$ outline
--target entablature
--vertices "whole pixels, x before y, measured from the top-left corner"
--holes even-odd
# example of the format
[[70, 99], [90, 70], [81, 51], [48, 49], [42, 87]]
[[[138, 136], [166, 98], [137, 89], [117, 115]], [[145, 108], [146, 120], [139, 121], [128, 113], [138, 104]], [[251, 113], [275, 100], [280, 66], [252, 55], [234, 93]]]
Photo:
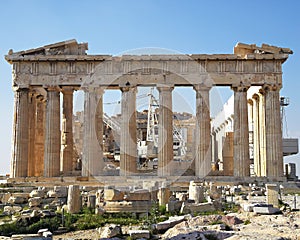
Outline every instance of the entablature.
[[282, 64], [292, 52], [290, 49], [264, 45], [260, 48], [255, 45], [239, 44], [235, 45], [235, 54], [198, 54], [150, 55], [124, 55], [120, 56], [102, 55], [87, 55], [85, 51], [87, 50], [87, 43], [78, 44], [75, 39], [38, 48], [14, 53], [12, 50], [5, 57], [7, 61], [13, 65], [13, 85], [25, 84], [32, 85], [42, 85], [46, 84], [63, 85], [72, 85], [91, 84], [108, 86], [111, 85], [118, 85], [128, 81], [137, 85], [154, 85], [160, 83], [166, 83], [180, 86], [200, 84], [206, 81], [211, 81], [211, 85], [228, 85], [230, 86], [245, 82], [249, 85], [260, 85], [277, 83], [281, 84]]

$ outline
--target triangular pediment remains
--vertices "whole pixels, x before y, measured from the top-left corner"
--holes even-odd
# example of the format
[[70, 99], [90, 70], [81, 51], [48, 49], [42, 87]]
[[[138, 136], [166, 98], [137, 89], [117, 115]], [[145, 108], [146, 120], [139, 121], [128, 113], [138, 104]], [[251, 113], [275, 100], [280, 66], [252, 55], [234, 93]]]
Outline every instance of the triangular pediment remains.
[[9, 50], [8, 55], [22, 56], [37, 55], [86, 55], [86, 50], [88, 50], [88, 44], [86, 43], [79, 43], [74, 39], [70, 40], [69, 40], [56, 43], [47, 45], [37, 48], [21, 51], [17, 52], [13, 52], [13, 49]]

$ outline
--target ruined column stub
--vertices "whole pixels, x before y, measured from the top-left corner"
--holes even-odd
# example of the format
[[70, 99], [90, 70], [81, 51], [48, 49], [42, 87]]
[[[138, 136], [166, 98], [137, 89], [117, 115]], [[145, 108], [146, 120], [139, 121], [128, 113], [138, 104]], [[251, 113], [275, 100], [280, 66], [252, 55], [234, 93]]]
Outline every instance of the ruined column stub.
[[[271, 120], [266, 122], [266, 145], [269, 149], [266, 153], [266, 175], [274, 177], [282, 175], [281, 170], [282, 158], [279, 154], [282, 136], [279, 120], [279, 105], [278, 101], [279, 89], [282, 85], [282, 65], [292, 53], [291, 49], [272, 46], [264, 44], [260, 47], [253, 44], [245, 44], [239, 43], [235, 46], [233, 54], [188, 54], [150, 55], [124, 55], [120, 56], [87, 54], [88, 43], [79, 43], [75, 40], [69, 40], [27, 50], [16, 52], [10, 49], [5, 58], [12, 66], [13, 87], [17, 89], [15, 96], [15, 119], [13, 131], [13, 151], [11, 163], [11, 177], [23, 177], [40, 174], [40, 170], [30, 168], [28, 173], [28, 154], [38, 151], [28, 146], [28, 138], [33, 143], [38, 143], [41, 152], [44, 138], [44, 157], [36, 158], [35, 162], [43, 163], [45, 170], [45, 176], [58, 176], [60, 163], [60, 120], [59, 93], [61, 89], [69, 99], [65, 101], [71, 103], [71, 97], [67, 93], [67, 86], [78, 89], [84, 87], [92, 91], [85, 91], [85, 123], [97, 118], [98, 123], [102, 118], [102, 93], [93, 92], [92, 88], [123, 88], [124, 99], [128, 99], [128, 103], [133, 103], [133, 94], [129, 94], [131, 87], [140, 86], [157, 86], [160, 92], [160, 99], [163, 106], [161, 114], [160, 143], [161, 149], [159, 157], [162, 161], [158, 170], [159, 176], [171, 175], [172, 145], [172, 87], [183, 86], [192, 86], [200, 94], [199, 105], [206, 102], [208, 92], [206, 88], [214, 86], [233, 86], [237, 100], [235, 102], [236, 110], [237, 132], [235, 136], [235, 163], [240, 164], [235, 176], [248, 176], [247, 150], [246, 143], [248, 138], [245, 118], [247, 101], [245, 100], [246, 88], [253, 85], [258, 86], [264, 86], [264, 98], [266, 106], [266, 116], [272, 115]], [[85, 165], [82, 172], [84, 176], [101, 173], [103, 165], [95, 159], [102, 159], [102, 149], [93, 152], [100, 144], [93, 146], [87, 145], [96, 139], [101, 140], [101, 134], [94, 132], [101, 131], [100, 124], [90, 124], [85, 130], [85, 142], [83, 158], [83, 163], [95, 163], [96, 165]], [[36, 118], [34, 122], [28, 120], [28, 88], [42, 86], [47, 90], [47, 105], [45, 111], [39, 101], [36, 106]], [[196, 145], [202, 149], [201, 141], [208, 140], [208, 133], [200, 128], [210, 129], [208, 120], [209, 108], [203, 108], [198, 110], [199, 118], [199, 133], [200, 139]], [[126, 111], [127, 124], [133, 124], [134, 114], [132, 114], [135, 104], [128, 106], [124, 104]], [[128, 156], [136, 156], [136, 147], [133, 143], [125, 146]], [[38, 131], [45, 129], [44, 134], [37, 134], [24, 128], [35, 124]], [[123, 130], [124, 136], [129, 138], [134, 135], [134, 130], [127, 131]], [[134, 171], [132, 158], [129, 165], [121, 167], [130, 171]], [[65, 107], [65, 115], [70, 115], [71, 107]], [[195, 173], [202, 176], [202, 167]], [[69, 133], [66, 140], [71, 141], [72, 137]], [[204, 145], [202, 152], [210, 146]], [[68, 119], [68, 129], [72, 125]], [[274, 91], [274, 86], [280, 87]], [[276, 124], [276, 130], [273, 129]]]
[[272, 204], [273, 206], [278, 208], [279, 206], [279, 188], [277, 184], [266, 184], [267, 196], [267, 202], [268, 204]]

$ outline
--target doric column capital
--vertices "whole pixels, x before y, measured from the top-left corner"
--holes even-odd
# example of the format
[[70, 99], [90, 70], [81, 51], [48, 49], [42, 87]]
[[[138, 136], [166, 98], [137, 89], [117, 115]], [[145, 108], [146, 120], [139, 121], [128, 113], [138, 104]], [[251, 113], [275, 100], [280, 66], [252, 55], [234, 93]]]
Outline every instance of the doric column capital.
[[168, 91], [171, 92], [173, 91], [174, 87], [175, 86], [171, 85], [158, 84], [157, 86], [157, 90], [160, 92]]
[[252, 99], [256, 101], [260, 100], [259, 99], [259, 96], [256, 92], [254, 95], [253, 93]]
[[16, 92], [29, 91], [29, 86], [25, 87], [24, 85], [24, 87], [16, 86], [17, 87], [13, 87], [13, 91]]
[[60, 92], [61, 90], [62, 89], [58, 86], [47, 85], [45, 86], [44, 87], [47, 92], [50, 91], [55, 92], [53, 91]]
[[272, 91], [281, 91], [279, 90], [283, 87], [282, 86], [281, 84], [266, 84], [262, 86], [262, 90], [265, 92]]
[[131, 91], [132, 93], [132, 91], [136, 92], [137, 90], [136, 86], [120, 86], [120, 90], [123, 92], [127, 92]]
[[36, 96], [37, 100], [42, 101], [40, 102], [45, 102], [46, 101], [46, 97], [45, 96], [41, 94], [37, 94]]
[[37, 91], [35, 87], [30, 86], [29, 89], [29, 93], [32, 95], [36, 95], [37, 93]]
[[199, 91], [210, 91], [212, 87], [212, 86], [210, 83], [209, 85], [205, 84], [195, 84], [197, 85], [193, 85], [193, 89], [198, 92]]
[[62, 93], [65, 94], [73, 94], [73, 93], [75, 89], [73, 86], [62, 86], [61, 89]]
[[246, 85], [242, 83], [235, 85], [234, 83], [231, 87], [233, 91], [238, 92], [247, 92], [250, 87], [250, 85]]
[[82, 90], [87, 93], [92, 93], [103, 94], [105, 89], [105, 87], [101, 86], [83, 86], [85, 87], [81, 87], [81, 91]]

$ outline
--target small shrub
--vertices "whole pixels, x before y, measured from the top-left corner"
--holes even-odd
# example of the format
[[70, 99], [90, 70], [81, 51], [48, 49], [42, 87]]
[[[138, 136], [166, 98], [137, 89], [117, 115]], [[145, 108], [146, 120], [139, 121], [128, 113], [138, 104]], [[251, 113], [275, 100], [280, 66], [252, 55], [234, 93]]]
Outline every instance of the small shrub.
[[163, 215], [166, 214], [166, 206], [164, 205], [160, 205], [162, 206], [159, 206], [158, 210], [159, 214]]

